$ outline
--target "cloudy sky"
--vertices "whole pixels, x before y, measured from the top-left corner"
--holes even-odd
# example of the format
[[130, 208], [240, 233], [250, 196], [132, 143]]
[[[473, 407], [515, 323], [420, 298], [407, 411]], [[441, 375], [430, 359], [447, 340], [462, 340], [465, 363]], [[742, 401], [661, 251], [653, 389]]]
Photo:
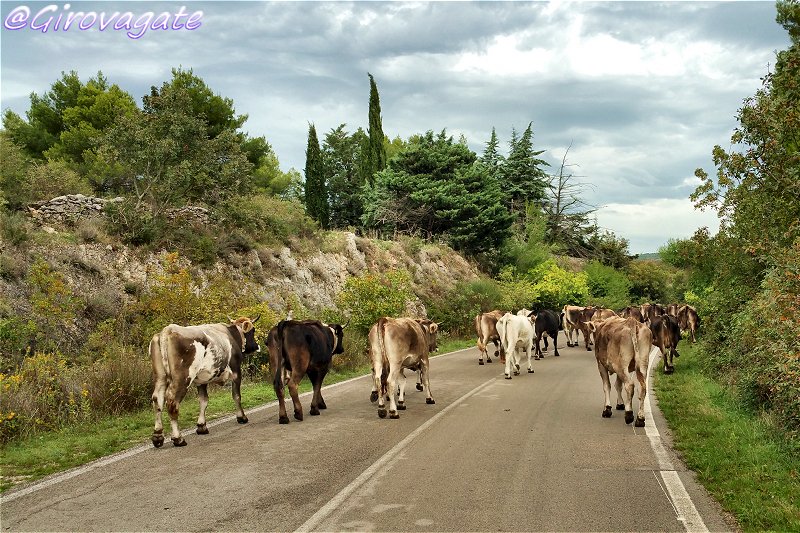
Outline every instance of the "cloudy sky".
[[[344, 122], [350, 131], [367, 126], [368, 71], [374, 75], [380, 92], [384, 132], [392, 138], [445, 128], [457, 138], [463, 133], [472, 149], [480, 154], [494, 126], [505, 148], [513, 127], [520, 131], [533, 121], [534, 144], [556, 168], [570, 145], [568, 160], [587, 201], [599, 207], [598, 224], [629, 240], [632, 253], [654, 252], [670, 238], [687, 238], [700, 226], [718, 227], [715, 213], [695, 211], [688, 197], [698, 182], [692, 174], [698, 166], [714, 172], [710, 154], [715, 143], [727, 148], [743, 99], [753, 94], [775, 60], [775, 52], [789, 47], [788, 34], [776, 23], [773, 2], [260, 2], [19, 2], [2, 0], [0, 106], [25, 114], [31, 92], [44, 93], [63, 71], [76, 70], [83, 81], [100, 71], [139, 100], [151, 87], [169, 79], [171, 67], [191, 68], [216, 92], [234, 100], [237, 111], [250, 115], [244, 129], [271, 142], [284, 170], [304, 167], [308, 123], [313, 121], [321, 135]], [[184, 26], [196, 11], [196, 29], [149, 30], [136, 40], [128, 37], [126, 29], [98, 31], [99, 22], [83, 32], [77, 24], [90, 22], [89, 14], [110, 16], [131, 11], [133, 23], [149, 12], [171, 14], [168, 23]], [[79, 11], [88, 14], [64, 32], [62, 22]], [[54, 6], [34, 22], [35, 15], [47, 5]], [[47, 31], [30, 27], [43, 25], [53, 16]]]

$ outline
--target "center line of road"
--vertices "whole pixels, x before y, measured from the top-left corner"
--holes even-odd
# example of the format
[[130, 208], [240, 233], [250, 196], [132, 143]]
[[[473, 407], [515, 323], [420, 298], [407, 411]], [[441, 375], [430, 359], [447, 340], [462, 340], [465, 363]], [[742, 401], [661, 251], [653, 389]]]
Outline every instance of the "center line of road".
[[652, 449], [658, 461], [660, 476], [664, 483], [662, 489], [666, 488], [671, 503], [676, 512], [678, 520], [682, 522], [687, 532], [709, 533], [708, 529], [690, 497], [670, 459], [652, 415], [652, 375], [653, 369], [659, 361], [661, 354], [658, 348], [654, 347], [650, 353], [650, 360], [648, 365], [647, 390], [645, 405], [645, 417], [651, 421], [649, 425], [645, 425], [645, 433], [648, 437]]
[[399, 459], [402, 451], [417, 437], [433, 424], [467, 399], [493, 384], [497, 382], [497, 377], [493, 378], [476, 387], [452, 403], [420, 426], [381, 457], [354, 480], [337, 494], [325, 505], [304, 523], [296, 529], [294, 533], [308, 532], [312, 531], [342, 505], [347, 498], [364, 485], [380, 471], [389, 467]]

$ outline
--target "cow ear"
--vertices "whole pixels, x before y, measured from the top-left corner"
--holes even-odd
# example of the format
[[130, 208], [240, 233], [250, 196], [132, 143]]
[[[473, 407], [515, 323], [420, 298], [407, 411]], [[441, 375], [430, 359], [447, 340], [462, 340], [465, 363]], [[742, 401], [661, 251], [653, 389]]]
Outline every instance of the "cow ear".
[[429, 325], [429, 330], [431, 334], [436, 333], [438, 330], [438, 324], [434, 322]]
[[241, 326], [244, 333], [248, 333], [250, 330], [254, 329], [254, 326], [251, 321], [248, 320], [243, 322]]

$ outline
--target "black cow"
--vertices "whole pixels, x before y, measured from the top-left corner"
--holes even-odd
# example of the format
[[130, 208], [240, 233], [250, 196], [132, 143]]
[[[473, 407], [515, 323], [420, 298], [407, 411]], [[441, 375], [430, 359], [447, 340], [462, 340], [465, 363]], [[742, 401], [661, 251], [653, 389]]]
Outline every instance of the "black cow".
[[343, 353], [343, 329], [341, 325], [308, 320], [304, 321], [283, 320], [270, 330], [267, 341], [270, 358], [270, 365], [274, 373], [274, 389], [279, 402], [279, 424], [289, 424], [289, 419], [286, 412], [284, 393], [284, 384], [288, 385], [294, 408], [294, 418], [299, 421], [303, 421], [303, 411], [298, 395], [298, 386], [303, 377], [307, 374], [313, 386], [313, 393], [310, 411], [311, 416], [320, 415], [320, 409], [327, 408], [321, 393], [322, 382], [330, 368], [333, 354]]
[[558, 342], [558, 332], [562, 325], [562, 321], [560, 315], [553, 311], [545, 309], [538, 312], [532, 312], [529, 316], [533, 319], [536, 338], [536, 359], [540, 359], [544, 357], [540, 345], [540, 340], [544, 337], [545, 352], [548, 348], [548, 336], [553, 339], [554, 349], [554, 356], [560, 356], [557, 346]]

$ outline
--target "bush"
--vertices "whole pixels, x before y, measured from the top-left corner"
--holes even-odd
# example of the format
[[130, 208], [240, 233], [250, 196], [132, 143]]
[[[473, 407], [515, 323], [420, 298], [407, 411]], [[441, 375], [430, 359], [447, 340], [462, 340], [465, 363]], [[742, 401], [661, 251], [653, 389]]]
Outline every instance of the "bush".
[[337, 305], [340, 310], [350, 321], [350, 326], [366, 335], [371, 327], [383, 316], [396, 317], [403, 316], [405, 312], [406, 302], [415, 298], [411, 288], [411, 277], [407, 271], [401, 270], [393, 270], [383, 274], [367, 274], [357, 277], [348, 277], [344, 287], [337, 297]]
[[635, 302], [640, 303], [646, 303], [650, 302], [661, 303], [672, 303], [667, 301], [668, 291], [668, 283], [671, 277], [665, 264], [657, 261], [647, 260], [636, 260], [629, 263], [625, 270], [631, 283], [630, 292], [631, 299]]
[[22, 213], [10, 213], [3, 210], [0, 213], [0, 233], [5, 241], [14, 246], [21, 246], [29, 240], [31, 230], [27, 218]]
[[542, 309], [560, 310], [565, 305], [585, 302], [589, 292], [587, 275], [583, 272], [575, 273], [559, 267], [554, 260], [548, 260], [535, 269], [529, 272], [528, 276], [536, 281], [535, 288], [537, 295], [532, 304], [535, 308]]
[[250, 195], [252, 196], [232, 198], [221, 205], [216, 216], [220, 224], [229, 229], [237, 229], [245, 234], [250, 242], [260, 243], [265, 245], [288, 244], [291, 237], [312, 238], [317, 227], [315, 222], [305, 214], [305, 210], [299, 202], [282, 200], [278, 198], [261, 195]]
[[487, 312], [497, 308], [503, 297], [501, 289], [497, 282], [486, 279], [459, 283], [449, 290], [442, 294], [427, 298], [425, 302], [430, 317], [440, 323], [440, 328], [447, 331], [449, 335], [457, 337], [471, 336], [474, 332], [474, 317], [481, 312]]
[[45, 163], [33, 164], [28, 171], [28, 181], [31, 194], [30, 201], [48, 200], [66, 194], [79, 194], [91, 195], [93, 191], [89, 183], [82, 178], [63, 161], [49, 161]]
[[627, 306], [630, 300], [629, 290], [632, 284], [625, 274], [611, 267], [604, 265], [593, 259], [585, 265], [584, 271], [587, 275], [589, 294], [588, 304], [595, 305], [616, 310]]

